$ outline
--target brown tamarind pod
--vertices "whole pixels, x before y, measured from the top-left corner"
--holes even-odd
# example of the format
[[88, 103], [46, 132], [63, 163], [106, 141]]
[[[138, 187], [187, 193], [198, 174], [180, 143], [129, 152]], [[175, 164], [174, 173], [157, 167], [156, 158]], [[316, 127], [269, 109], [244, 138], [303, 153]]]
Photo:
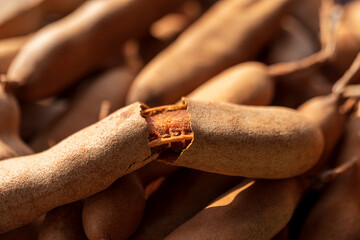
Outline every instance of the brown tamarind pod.
[[144, 33], [151, 23], [183, 1], [177, 0], [135, 0], [131, 1], [113, 0], [106, 1], [97, 0], [86, 2], [75, 11], [64, 18], [38, 31], [19, 53], [9, 68], [7, 84], [8, 88], [15, 92], [19, 98], [30, 100], [45, 98], [59, 93], [88, 74], [102, 68], [106, 60], [119, 54], [124, 43], [131, 38], [135, 38]]
[[23, 36], [21, 37], [17, 37], [6, 39], [4, 39], [0, 40], [0, 74], [5, 74], [7, 71], [10, 64], [22, 47], [25, 43], [29, 40], [30, 36]]
[[107, 71], [94, 79], [85, 87], [76, 92], [73, 97], [69, 100], [69, 108], [58, 118], [50, 125], [35, 136], [29, 145], [37, 152], [45, 150], [50, 147], [49, 143], [53, 145], [64, 139], [73, 133], [98, 121], [101, 110], [104, 109], [104, 104], [108, 104], [109, 108], [107, 114], [111, 113], [125, 105], [125, 97], [129, 86], [133, 78], [133, 74], [127, 69], [123, 67], [118, 67]]
[[39, 234], [38, 240], [66, 240], [70, 239], [85, 240], [87, 239], [84, 232], [82, 225], [81, 218], [81, 214], [83, 203], [80, 201], [61, 206], [54, 209], [48, 212], [45, 219]]
[[[148, 64], [139, 74], [131, 88], [126, 102], [130, 103], [139, 100], [151, 106], [174, 103], [182, 96], [187, 94], [200, 85], [212, 77], [224, 70], [236, 64], [250, 59], [255, 56], [262, 46], [266, 43], [279, 27], [281, 17], [286, 13], [286, 8], [290, 2], [289, 0], [273, 1], [228, 0], [224, 1], [219, 1], [200, 18], [178, 37], [176, 41], [163, 51]], [[246, 25], [240, 24], [238, 22], [246, 22]]]
[[288, 225], [282, 229], [279, 233], [274, 236], [271, 240], [289, 240], [290, 229]]
[[176, 228], [192, 217], [217, 197], [226, 191], [237, 183], [241, 181], [241, 178], [227, 176], [187, 169], [182, 169], [165, 180], [158, 190], [149, 198], [142, 221], [135, 233], [130, 239], [135, 240], [146, 239], [148, 240], [163, 239]]
[[130, 236], [136, 229], [142, 218], [145, 207], [145, 197], [143, 187], [135, 174], [129, 174], [119, 179], [107, 189], [90, 197], [85, 200], [82, 216], [83, 226], [88, 239], [92, 240], [99, 239], [128, 239]]
[[165, 239], [265, 239], [270, 239], [283, 229], [288, 222], [304, 191], [304, 187], [300, 182], [295, 179], [288, 179], [286, 180], [256, 180], [248, 182], [246, 185], [241, 184], [219, 198], [205, 208], [166, 237]]
[[[300, 239], [360, 239], [360, 225], [359, 198], [358, 193], [360, 189], [360, 180], [359, 175], [360, 169], [359, 160], [354, 166], [343, 173], [331, 182], [328, 185], [308, 215], [301, 231]], [[360, 155], [359, 149], [360, 139], [359, 130], [360, 132], [360, 117], [359, 104], [357, 104], [358, 110], [352, 115], [347, 123], [336, 162], [335, 164], [338, 165], [354, 159], [358, 159]]]
[[8, 159], [0, 162], [0, 232], [5, 232], [32, 221], [39, 216], [56, 207], [85, 198], [107, 188], [118, 178], [137, 169], [149, 162], [154, 158], [148, 145], [148, 127], [146, 121], [141, 115], [142, 105], [135, 103], [117, 111], [101, 121], [74, 134], [48, 150], [37, 154], [21, 157]]

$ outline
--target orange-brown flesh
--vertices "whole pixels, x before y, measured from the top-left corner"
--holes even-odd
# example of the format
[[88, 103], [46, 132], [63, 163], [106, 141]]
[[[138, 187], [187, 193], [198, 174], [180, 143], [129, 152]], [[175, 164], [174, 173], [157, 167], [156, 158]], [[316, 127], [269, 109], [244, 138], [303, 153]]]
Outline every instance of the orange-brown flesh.
[[163, 150], [170, 149], [175, 152], [180, 152], [188, 146], [191, 142], [193, 138], [193, 134], [190, 125], [190, 117], [187, 111], [185, 106], [180, 105], [180, 106], [173, 105], [168, 107], [162, 108], [157, 108], [145, 110], [143, 113], [148, 125], [149, 135], [149, 147], [154, 150], [158, 152], [162, 152]]

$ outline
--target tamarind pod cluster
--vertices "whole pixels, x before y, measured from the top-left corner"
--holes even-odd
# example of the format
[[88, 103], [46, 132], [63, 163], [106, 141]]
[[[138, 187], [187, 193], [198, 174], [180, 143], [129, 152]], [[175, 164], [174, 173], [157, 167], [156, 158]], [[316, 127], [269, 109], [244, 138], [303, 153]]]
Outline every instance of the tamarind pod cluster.
[[72, 11], [85, 1], [83, 0], [71, 0], [73, 1], [65, 0], [4, 0], [2, 3], [2, 7], [0, 17], [0, 38], [5, 38], [19, 36], [27, 34], [37, 30], [43, 26], [46, 22], [48, 17], [52, 14], [57, 14], [64, 15]]
[[123, 67], [118, 67], [107, 71], [94, 79], [88, 85], [76, 92], [70, 100], [69, 107], [57, 120], [37, 134], [31, 141], [30, 145], [36, 152], [46, 150], [49, 146], [49, 142], [55, 144], [77, 131], [98, 121], [100, 112], [102, 109], [103, 104], [108, 104], [108, 114], [111, 113], [125, 105], [125, 98], [127, 90], [133, 78], [133, 74], [127, 69]]
[[164, 181], [160, 187], [148, 200], [143, 219], [135, 234], [129, 239], [136, 240], [145, 239], [149, 240], [156, 239], [163, 239], [176, 228], [192, 217], [218, 196], [242, 180], [240, 178], [209, 173], [188, 169], [182, 169]]
[[20, 36], [22, 37], [17, 37], [6, 39], [0, 40], [0, 74], [5, 74], [7, 71], [11, 62], [15, 57], [22, 47], [30, 37], [31, 36]]
[[[179, 36], [177, 40], [150, 62], [140, 73], [136, 79], [130, 90], [127, 101], [129, 103], [139, 100], [151, 106], [174, 103], [182, 96], [187, 94], [207, 80], [224, 70], [238, 63], [248, 60], [253, 57], [279, 27], [281, 18], [286, 12], [286, 8], [290, 2], [286, 0], [276, 1], [267, 1], [259, 0], [255, 1], [243, 0], [227, 0], [218, 2], [210, 9], [198, 20], [183, 33]], [[246, 21], [246, 27], [241, 23]]]
[[[138, 36], [145, 32], [151, 23], [182, 1], [176, 0], [169, 1], [161, 0], [138, 0], [128, 1], [116, 0], [102, 1], [98, 0], [85, 2], [80, 8], [66, 17], [38, 31], [19, 53], [10, 66], [7, 78], [7, 87], [15, 92], [19, 98], [30, 100], [40, 99], [57, 94], [86, 75], [100, 68], [105, 60], [121, 49], [122, 44], [127, 40]], [[152, 11], [147, 10], [151, 5]]]
[[287, 223], [290, 219], [295, 208], [304, 192], [304, 188], [300, 182], [295, 179], [289, 179], [285, 180], [255, 180], [250, 182], [246, 185], [241, 184], [219, 198], [170, 234], [164, 239], [265, 239], [270, 239], [276, 235]]
[[142, 218], [145, 207], [145, 199], [143, 186], [141, 184], [136, 175], [130, 174], [119, 179], [111, 186], [107, 189], [86, 199], [84, 205], [82, 216], [83, 224], [88, 239], [128, 239], [131, 234], [135, 231]]
[[[332, 181], [324, 191], [319, 199], [311, 210], [301, 230], [300, 239], [356, 239], [360, 238], [360, 225], [359, 200], [358, 196], [359, 188], [359, 163], [357, 162], [353, 167]], [[359, 109], [350, 118], [346, 125], [344, 136], [342, 140], [336, 163], [337, 165], [359, 157], [360, 155], [359, 149], [360, 139], [359, 133], [360, 129], [360, 113]]]
[[145, 119], [141, 117], [140, 112], [142, 108], [142, 104], [136, 103], [119, 110], [101, 121], [74, 134], [48, 150], [37, 154], [0, 161], [0, 176], [2, 180], [0, 184], [0, 232], [8, 231], [31, 221], [55, 207], [85, 198], [107, 188], [118, 178], [139, 168], [152, 160], [152, 155], [148, 143], [149, 135]]
[[186, 99], [187, 110], [191, 120], [191, 128], [194, 138], [185, 151], [175, 160], [169, 160], [168, 163], [180, 166], [189, 167], [200, 170], [228, 175], [233, 175], [258, 178], [285, 178], [302, 174], [315, 164], [322, 152], [323, 144], [322, 134], [319, 129], [295, 111], [279, 107], [254, 107], [223, 103], [207, 102], [203, 103]]
[[39, 234], [38, 240], [66, 240], [70, 239], [85, 240], [87, 239], [84, 232], [81, 220], [81, 214], [83, 203], [80, 201], [61, 206], [54, 209], [48, 212], [45, 219]]

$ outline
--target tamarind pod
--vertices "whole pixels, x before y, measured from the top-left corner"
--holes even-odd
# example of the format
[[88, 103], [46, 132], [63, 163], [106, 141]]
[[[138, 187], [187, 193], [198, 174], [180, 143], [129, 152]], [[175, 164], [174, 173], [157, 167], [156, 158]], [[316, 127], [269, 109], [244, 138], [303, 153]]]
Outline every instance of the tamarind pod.
[[[191, 143], [180, 155], [177, 159], [167, 158], [169, 164], [228, 175], [233, 175], [258, 178], [285, 178], [302, 174], [315, 164], [322, 152], [323, 140], [320, 130], [297, 112], [289, 109], [278, 107], [258, 107], [242, 106], [228, 103], [200, 102], [185, 99], [184, 102], [187, 106], [187, 110], [190, 120], [191, 130], [194, 137]], [[155, 128], [157, 132], [162, 132], [163, 122], [160, 117], [158, 123], [155, 118], [150, 126]], [[155, 131], [150, 128], [150, 135]]]
[[98, 239], [128, 239], [130, 236], [136, 229], [142, 218], [145, 207], [145, 200], [144, 189], [136, 175], [130, 174], [119, 179], [107, 189], [90, 197], [85, 200], [82, 216], [84, 229], [89, 240]]
[[312, 169], [309, 174], [317, 172], [322, 169], [328, 165], [328, 161], [330, 157], [333, 152], [336, 145], [342, 134], [345, 123], [347, 118], [347, 114], [340, 112], [340, 107], [339, 98], [333, 94], [328, 95], [316, 97], [309, 100], [301, 105], [298, 109], [301, 113], [314, 123], [315, 125], [319, 127], [324, 137], [324, 149], [319, 161], [317, 163]]
[[274, 236], [271, 240], [289, 240], [290, 230], [289, 226], [288, 225], [284, 227], [279, 233]]
[[32, 150], [20, 139], [19, 135], [20, 113], [18, 105], [16, 100], [11, 94], [7, 94], [4, 90], [3, 86], [0, 83], [0, 146], [0, 160], [18, 156], [31, 154]]
[[[130, 1], [116, 0], [103, 1], [98, 0], [87, 2], [71, 14], [61, 20], [49, 25], [37, 32], [31, 40], [27, 43], [14, 60], [9, 69], [7, 87], [16, 93], [19, 98], [30, 100], [40, 99], [57, 94], [89, 73], [102, 67], [104, 60], [116, 55], [116, 52], [121, 51], [121, 46], [126, 40], [137, 37], [146, 31], [151, 23], [182, 1], [176, 0], [169, 1], [165, 0], [134, 0]], [[113, 32], [115, 28], [119, 30]]]
[[237, 183], [241, 181], [241, 178], [227, 176], [187, 169], [182, 169], [164, 181], [160, 187], [148, 200], [144, 216], [139, 227], [135, 233], [130, 239], [135, 240], [146, 239], [148, 240], [163, 239], [176, 228], [192, 217], [218, 196], [232, 187]]
[[268, 105], [272, 100], [274, 92], [274, 82], [267, 72], [267, 68], [264, 64], [256, 62], [248, 62], [236, 65], [224, 71], [200, 86], [190, 93], [187, 97], [194, 100], [211, 101], [220, 101], [248, 105]]
[[23, 37], [18, 37], [0, 40], [0, 74], [5, 74], [7, 71], [10, 64], [18, 52], [19, 52], [22, 47], [30, 37], [28, 36], [21, 36]]
[[[186, 94], [220, 72], [236, 64], [250, 59], [255, 56], [262, 46], [266, 43], [279, 27], [281, 17], [286, 13], [286, 6], [291, 2], [286, 0], [274, 1], [227, 0], [225, 1], [219, 1], [198, 20], [179, 36], [175, 42], [157, 56], [143, 69], [135, 80], [130, 90], [127, 101], [129, 103], [139, 100], [151, 106], [173, 103]], [[245, 21], [247, 25], [238, 24]]]
[[[330, 183], [324, 191], [315, 205], [311, 210], [301, 230], [300, 239], [360, 239], [360, 223], [359, 200], [358, 193], [360, 189], [360, 167], [358, 161], [352, 168], [343, 173]], [[341, 143], [339, 153], [335, 164], [338, 165], [360, 156], [359, 148], [360, 140], [359, 132], [360, 130], [360, 112], [358, 107], [357, 112], [351, 116], [345, 127], [344, 137]]]
[[209, 205], [166, 237], [165, 239], [195, 239], [193, 240], [203, 239], [271, 239], [286, 226], [304, 191], [304, 186], [296, 179], [288, 179], [284, 180], [256, 180], [252, 181], [246, 185], [239, 185]]
[[81, 214], [83, 203], [78, 201], [76, 202], [61, 206], [54, 209], [48, 212], [44, 221], [43, 225], [39, 234], [38, 240], [60, 240], [77, 239], [75, 240], [87, 239], [84, 232], [82, 225], [81, 218]]
[[74, 134], [48, 150], [37, 154], [21, 157], [8, 159], [0, 162], [0, 232], [8, 231], [31, 221], [55, 207], [79, 200], [94, 194], [107, 188], [118, 178], [133, 171], [151, 161], [154, 157], [148, 145], [148, 139], [149, 135], [146, 120], [140, 115], [142, 104], [135, 103], [117, 111], [101, 121]]
[[82, 89], [76, 92], [73, 97], [69, 100], [69, 108], [54, 122], [35, 136], [31, 141], [30, 146], [37, 152], [45, 150], [49, 147], [49, 142], [55, 144], [59, 142], [75, 132], [96, 122], [99, 120], [99, 114], [102, 104], [105, 102], [110, 105], [109, 112], [110, 113], [124, 106], [126, 93], [129, 86], [133, 78], [133, 74], [127, 69], [123, 67], [118, 67], [107, 71], [99, 76]]

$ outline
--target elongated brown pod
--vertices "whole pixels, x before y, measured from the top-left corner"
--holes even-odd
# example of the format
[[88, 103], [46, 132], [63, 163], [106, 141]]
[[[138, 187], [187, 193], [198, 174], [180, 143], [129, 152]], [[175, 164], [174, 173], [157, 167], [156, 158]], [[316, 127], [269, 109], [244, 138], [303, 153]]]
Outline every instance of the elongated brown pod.
[[115, 239], [119, 240], [124, 239], [128, 239], [133, 232], [135, 231], [141, 220], [145, 207], [145, 197], [143, 187], [135, 174], [129, 174], [119, 179], [109, 188], [85, 200], [82, 216], [84, 229], [89, 240], [106, 239]]
[[[310, 212], [305, 222], [300, 235], [300, 239], [360, 239], [360, 222], [359, 201], [360, 179], [359, 175], [360, 169], [359, 160], [351, 169], [343, 173], [331, 182], [329, 184], [320, 198]], [[360, 107], [357, 112], [352, 115], [346, 126], [343, 139], [342, 140], [338, 156], [336, 160], [336, 165], [342, 164], [356, 158], [359, 158], [360, 154], [359, 150], [360, 138], [359, 132], [360, 130]]]
[[0, 74], [4, 74], [7, 72], [8, 68], [12, 61], [25, 43], [27, 42], [30, 37], [31, 36], [24, 36], [20, 37], [12, 38], [0, 40]]
[[196, 214], [217, 197], [241, 181], [241, 178], [208, 173], [189, 169], [183, 169], [166, 179], [157, 191], [149, 199], [145, 211], [144, 216], [139, 227], [131, 238], [133, 240], [148, 240], [163, 239], [176, 228]]
[[286, 0], [274, 1], [269, 1], [259, 0], [255, 1], [245, 0], [228, 0], [224, 1], [219, 1], [198, 20], [183, 33], [179, 37], [176, 41], [151, 61], [138, 76], [130, 90], [127, 103], [129, 103], [139, 100], [151, 106], [174, 103], [180, 98], [212, 77], [224, 70], [240, 62], [248, 60], [253, 57], [270, 38], [279, 27], [281, 17], [285, 14], [285, 10], [290, 1]]
[[83, 203], [78, 201], [73, 203], [58, 207], [48, 212], [45, 219], [39, 234], [38, 240], [67, 240], [71, 239], [82, 240], [87, 240], [82, 225], [81, 219], [81, 215]]
[[164, 239], [192, 239], [196, 240], [205, 239], [270, 239], [276, 235], [286, 225], [290, 218], [304, 191], [304, 187], [295, 179], [289, 179], [285, 180], [257, 180], [249, 182], [247, 185], [241, 184], [222, 196], [174, 231]]
[[25, 45], [11, 65], [8, 74], [8, 87], [16, 92], [17, 96], [24, 99], [31, 100], [43, 98], [57, 94], [91, 72], [101, 68], [105, 60], [115, 56], [121, 49], [122, 44], [127, 40], [138, 36], [146, 32], [151, 23], [183, 1], [177, 0], [134, 0], [130, 1], [116, 0], [95, 0], [86, 2], [74, 12], [63, 19], [47, 26], [35, 34], [32, 40]]
[[35, 136], [31, 141], [30, 146], [37, 152], [45, 150], [50, 147], [48, 143], [55, 144], [59, 142], [75, 132], [98, 121], [100, 112], [104, 104], [109, 104], [108, 114], [109, 114], [122, 107], [125, 105], [125, 97], [130, 84], [134, 76], [129, 70], [124, 67], [118, 67], [107, 71], [99, 76], [85, 87], [76, 92], [70, 100], [68, 109], [54, 122]]

